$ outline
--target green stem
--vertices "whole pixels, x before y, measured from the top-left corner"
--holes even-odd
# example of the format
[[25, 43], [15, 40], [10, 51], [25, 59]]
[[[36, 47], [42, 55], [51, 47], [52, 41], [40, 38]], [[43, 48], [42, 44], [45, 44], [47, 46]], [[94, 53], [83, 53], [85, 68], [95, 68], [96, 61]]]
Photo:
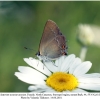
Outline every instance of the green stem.
[[84, 45], [81, 49], [80, 56], [81, 60], [84, 61], [86, 56], [87, 51], [87, 47], [85, 46]]

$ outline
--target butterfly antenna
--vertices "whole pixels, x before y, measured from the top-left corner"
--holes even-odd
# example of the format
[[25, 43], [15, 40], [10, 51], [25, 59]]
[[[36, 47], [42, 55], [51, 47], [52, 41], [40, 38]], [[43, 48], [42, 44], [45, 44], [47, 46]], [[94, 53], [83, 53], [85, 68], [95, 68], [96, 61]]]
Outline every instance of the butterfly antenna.
[[24, 48], [25, 49], [30, 50], [34, 50], [33, 49], [25, 47]]
[[[35, 50], [27, 47], [23, 47], [25, 48], [23, 49], [32, 50], [35, 52]], [[38, 57], [35, 56], [34, 58], [36, 59]], [[34, 55], [36, 55], [35, 53]]]

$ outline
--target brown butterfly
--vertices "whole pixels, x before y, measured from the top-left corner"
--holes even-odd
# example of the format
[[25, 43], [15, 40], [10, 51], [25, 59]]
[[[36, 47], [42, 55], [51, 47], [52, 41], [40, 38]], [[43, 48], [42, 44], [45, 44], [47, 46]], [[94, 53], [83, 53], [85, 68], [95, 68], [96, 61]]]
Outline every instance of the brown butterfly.
[[41, 60], [45, 61], [54, 60], [57, 58], [58, 58], [63, 55], [67, 55], [67, 50], [66, 52], [67, 47], [66, 44], [66, 40], [64, 36], [62, 34], [59, 28], [55, 22], [51, 20], [48, 20], [45, 25], [41, 40], [39, 46], [39, 51], [38, 49], [37, 57]]

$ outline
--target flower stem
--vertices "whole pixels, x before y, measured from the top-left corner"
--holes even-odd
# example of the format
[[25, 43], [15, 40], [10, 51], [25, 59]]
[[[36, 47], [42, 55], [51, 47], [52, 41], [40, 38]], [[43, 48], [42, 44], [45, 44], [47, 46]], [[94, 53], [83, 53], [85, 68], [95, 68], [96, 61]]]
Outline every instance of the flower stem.
[[81, 48], [80, 57], [82, 61], [84, 61], [86, 56], [87, 48], [88, 47], [84, 46]]

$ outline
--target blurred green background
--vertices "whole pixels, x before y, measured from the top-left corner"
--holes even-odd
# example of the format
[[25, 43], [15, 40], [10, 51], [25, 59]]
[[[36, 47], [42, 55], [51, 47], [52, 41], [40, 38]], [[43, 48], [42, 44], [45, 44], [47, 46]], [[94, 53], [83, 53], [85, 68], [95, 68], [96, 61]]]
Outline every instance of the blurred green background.
[[[47, 20], [50, 19], [56, 22], [59, 27], [61, 31], [65, 36], [68, 41], [67, 44], [69, 48], [68, 50], [68, 54], [72, 54], [73, 52], [78, 57], [81, 49], [81, 47], [76, 40], [76, 29], [78, 25], [78, 24], [82, 23], [83, 24], [94, 24], [100, 26], [100, 2], [92, 2], [72, 1], [62, 1], [64, 2], [58, 1], [40, 1], [37, 2], [35, 1], [20, 2], [22, 1], [14, 2], [6, 2], [0, 1], [0, 92], [25, 92], [29, 91], [27, 89], [29, 85], [19, 80], [14, 76], [14, 72], [18, 71], [17, 68], [21, 65], [27, 65], [23, 60], [23, 58], [28, 57], [36, 57], [34, 53], [37, 53], [40, 40], [43, 32], [44, 26]], [[100, 48], [96, 46], [92, 45], [88, 49], [87, 55], [85, 60], [88, 60], [92, 62], [92, 67], [89, 73], [100, 72]], [[23, 48], [26, 47], [33, 49], [34, 50], [27, 50]]]

